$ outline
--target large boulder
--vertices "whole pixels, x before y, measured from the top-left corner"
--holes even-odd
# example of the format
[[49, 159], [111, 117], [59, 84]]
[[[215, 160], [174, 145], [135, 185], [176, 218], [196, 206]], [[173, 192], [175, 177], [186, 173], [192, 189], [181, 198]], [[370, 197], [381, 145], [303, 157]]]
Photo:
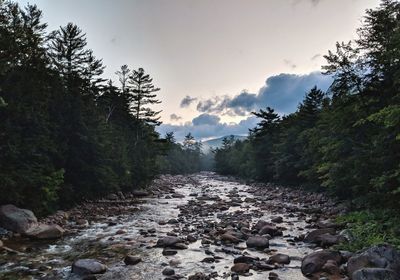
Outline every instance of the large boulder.
[[397, 280], [399, 279], [398, 275], [395, 271], [387, 269], [381, 268], [362, 268], [364, 269], [360, 269], [353, 273], [352, 278], [352, 280], [375, 280], [379, 279], [390, 280]]
[[254, 248], [263, 250], [264, 249], [269, 247], [269, 241], [267, 238], [260, 236], [250, 236], [246, 242], [247, 247], [250, 248]]
[[0, 226], [8, 230], [19, 233], [24, 234], [28, 229], [37, 224], [37, 219], [32, 211], [25, 209], [21, 209], [13, 205], [9, 204], [10, 205], [4, 205], [0, 207]]
[[62, 237], [64, 233], [64, 229], [57, 225], [38, 224], [38, 225], [32, 227], [27, 230], [24, 234], [29, 237], [33, 239], [56, 239]]
[[311, 276], [316, 273], [323, 272], [323, 268], [325, 264], [329, 261], [333, 261], [334, 262], [339, 266], [342, 261], [342, 257], [340, 253], [336, 251], [328, 250], [321, 250], [312, 253], [303, 258], [301, 268], [302, 274], [308, 277]]
[[107, 268], [104, 264], [103, 264], [94, 259], [81, 259], [76, 261], [72, 264], [72, 270], [71, 272], [76, 274], [79, 275], [102, 274], [106, 272]]
[[[359, 270], [366, 268], [380, 268], [396, 272], [396, 277], [400, 278], [400, 252], [393, 247], [389, 245], [378, 245], [369, 248], [359, 253], [352, 256], [348, 261], [347, 266], [348, 273], [351, 277]], [[362, 273], [371, 273], [370, 270]], [[381, 279], [386, 279], [385, 277]]]

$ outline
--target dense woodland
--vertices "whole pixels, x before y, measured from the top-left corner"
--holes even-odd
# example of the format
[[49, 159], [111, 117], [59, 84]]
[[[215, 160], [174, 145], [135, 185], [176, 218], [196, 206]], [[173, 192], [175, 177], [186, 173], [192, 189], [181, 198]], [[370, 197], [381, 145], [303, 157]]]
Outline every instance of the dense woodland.
[[183, 173], [199, 171], [200, 153], [199, 144], [189, 135], [183, 144], [176, 143], [171, 133], [164, 140], [154, 129], [160, 124], [158, 113], [152, 105], [159, 103], [156, 95], [160, 89], [154, 85], [152, 77], [141, 68], [130, 70], [126, 64], [116, 72], [116, 83], [102, 78], [104, 67], [101, 59], [97, 59], [87, 45], [85, 33], [77, 26], [70, 23], [53, 32], [46, 32], [47, 25], [41, 21], [42, 13], [34, 4], [22, 9], [17, 3], [0, 1], [0, 14], [0, 194], [0, 204], [11, 203], [35, 210], [38, 214], [44, 214], [60, 208], [68, 207], [85, 199], [93, 199], [115, 191], [127, 191], [144, 186], [159, 173]]
[[336, 49], [325, 56], [327, 63], [323, 68], [325, 74], [333, 76], [334, 80], [328, 92], [323, 92], [315, 87], [309, 91], [295, 113], [280, 117], [271, 107], [253, 114], [261, 119], [256, 128], [252, 129], [248, 140], [242, 142], [225, 139], [223, 147], [215, 151], [216, 167], [218, 172], [269, 182], [326, 190], [343, 200], [348, 200], [355, 206], [400, 209], [400, 23], [400, 4], [396, 1], [384, 0], [378, 8], [368, 11], [358, 32], [358, 40], [336, 44]]

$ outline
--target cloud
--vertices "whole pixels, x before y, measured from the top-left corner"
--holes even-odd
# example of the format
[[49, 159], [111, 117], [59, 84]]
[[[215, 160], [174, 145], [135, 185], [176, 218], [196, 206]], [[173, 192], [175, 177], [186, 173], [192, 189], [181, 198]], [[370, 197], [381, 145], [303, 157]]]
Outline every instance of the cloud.
[[256, 93], [251, 93], [244, 91], [233, 97], [226, 96], [213, 98], [199, 101], [197, 105], [197, 110], [203, 113], [226, 114], [232, 116], [246, 116], [251, 112], [268, 106], [273, 108], [281, 114], [287, 114], [295, 111], [298, 105], [303, 99], [305, 95], [312, 87], [316, 86], [322, 90], [326, 91], [332, 83], [332, 78], [328, 76], [323, 75], [319, 72], [313, 72], [305, 75], [289, 74], [284, 73], [267, 78], [264, 86]]
[[208, 114], [204, 113], [206, 114], [202, 114], [192, 120], [192, 124], [195, 126], [206, 125], [215, 125], [219, 124], [220, 118], [217, 116]]
[[[203, 139], [220, 137], [228, 135], [247, 135], [250, 128], [254, 128], [259, 121], [255, 116], [250, 115], [250, 112], [269, 106], [273, 108], [281, 115], [288, 114], [296, 111], [298, 105], [303, 99], [306, 93], [315, 85], [322, 90], [326, 91], [332, 82], [332, 78], [328, 76], [323, 75], [319, 72], [314, 72], [304, 75], [290, 74], [284, 73], [267, 78], [264, 86], [256, 93], [252, 93], [244, 91], [232, 97], [226, 95], [198, 101], [197, 106], [200, 115], [192, 119], [192, 121], [181, 125], [163, 124], [156, 129], [162, 135], [168, 132], [174, 132], [177, 140], [181, 142], [187, 133], [191, 132], [196, 139]], [[221, 123], [219, 115], [226, 115], [236, 116], [245, 116], [246, 118], [238, 123]]]
[[173, 121], [178, 121], [182, 119], [182, 118], [183, 117], [179, 116], [178, 115], [173, 113], [173, 114], [170, 115], [170, 120]]
[[181, 108], [185, 108], [190, 106], [193, 102], [197, 101], [197, 98], [193, 97], [191, 97], [188, 95], [184, 97], [181, 102], [180, 105]]
[[[193, 119], [192, 123], [189, 122], [183, 125], [163, 124], [157, 127], [157, 131], [162, 135], [164, 135], [168, 132], [174, 132], [175, 136], [178, 141], [182, 141], [185, 135], [190, 132], [194, 137], [198, 140], [221, 137], [229, 135], [248, 135], [248, 129], [255, 127], [259, 120], [255, 116], [251, 116], [246, 119], [241, 121], [238, 123], [222, 123], [220, 122], [212, 124], [210, 123], [204, 123], [200, 124], [193, 120], [199, 117]], [[197, 123], [197, 125], [193, 124]]]

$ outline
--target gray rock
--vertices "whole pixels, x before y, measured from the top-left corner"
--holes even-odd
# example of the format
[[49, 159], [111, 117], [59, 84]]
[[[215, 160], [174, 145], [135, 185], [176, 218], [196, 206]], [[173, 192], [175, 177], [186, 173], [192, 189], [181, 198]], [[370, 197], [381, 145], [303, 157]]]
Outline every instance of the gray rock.
[[303, 275], [307, 276], [311, 276], [315, 273], [321, 272], [324, 265], [326, 264], [328, 260], [331, 260], [335, 262], [339, 265], [342, 261], [342, 257], [340, 253], [336, 251], [328, 250], [321, 250], [312, 253], [303, 258], [301, 268]]
[[246, 242], [247, 247], [250, 248], [255, 248], [263, 250], [264, 249], [269, 247], [269, 241], [267, 238], [260, 236], [250, 236]]
[[78, 275], [101, 274], [106, 273], [107, 267], [103, 264], [94, 259], [82, 259], [75, 261], [72, 265], [72, 273], [74, 273]]
[[272, 256], [268, 259], [268, 263], [273, 264], [273, 263], [284, 264], [289, 264], [290, 262], [290, 258], [289, 256], [284, 254], [279, 253]]
[[243, 274], [249, 272], [250, 268], [250, 265], [245, 263], [235, 263], [237, 264], [233, 264], [235, 265], [231, 267], [231, 271], [239, 274]]
[[364, 268], [354, 272], [352, 275], [352, 280], [380, 280], [378, 279], [387, 280], [399, 280], [398, 275], [395, 271], [387, 269], [381, 268]]
[[318, 237], [319, 239], [321, 235], [326, 234], [330, 234], [332, 235], [336, 233], [336, 230], [333, 228], [325, 228], [321, 229], [317, 229], [310, 232], [305, 236], [304, 241], [304, 242], [313, 243], [317, 243], [319, 242]]
[[21, 209], [15, 206], [10, 204], [11, 205], [4, 205], [0, 207], [0, 226], [11, 231], [19, 233], [24, 234], [28, 229], [37, 224], [37, 219], [32, 211], [25, 209]]
[[163, 276], [164, 275], [167, 276], [171, 276], [175, 274], [175, 273], [174, 269], [168, 267], [166, 268], [162, 271]]
[[171, 247], [176, 244], [181, 242], [181, 239], [177, 237], [171, 236], [165, 236], [167, 237], [160, 238], [157, 242], [157, 246], [160, 247]]
[[38, 224], [38, 225], [32, 227], [28, 229], [25, 233], [26, 236], [33, 239], [54, 239], [61, 238], [65, 232], [64, 229], [57, 225]]
[[127, 265], [135, 265], [141, 262], [142, 260], [141, 258], [136, 256], [131, 256], [129, 255], [125, 257], [124, 262]]
[[378, 245], [369, 248], [360, 253], [356, 254], [350, 258], [347, 264], [348, 273], [351, 275], [358, 270], [365, 268], [382, 268], [395, 271], [399, 279], [400, 277], [400, 252], [393, 247], [389, 245]]

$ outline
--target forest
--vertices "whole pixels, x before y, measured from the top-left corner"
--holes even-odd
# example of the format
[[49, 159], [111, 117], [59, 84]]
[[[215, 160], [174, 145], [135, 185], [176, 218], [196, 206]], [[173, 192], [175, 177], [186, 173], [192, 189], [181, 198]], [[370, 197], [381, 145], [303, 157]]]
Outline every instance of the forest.
[[0, 204], [12, 203], [32, 209], [41, 215], [51, 213], [58, 209], [70, 207], [86, 199], [93, 199], [112, 193], [144, 187], [160, 173], [192, 173], [200, 170], [200, 144], [189, 134], [182, 144], [176, 142], [172, 133], [162, 138], [154, 129], [160, 122], [158, 113], [150, 107], [158, 103], [157, 94], [160, 89], [155, 86], [152, 78], [143, 68], [131, 69], [125, 64], [116, 72], [118, 84], [100, 77], [105, 67], [87, 46], [86, 34], [75, 24], [69, 23], [58, 30], [46, 32], [47, 23], [42, 22], [42, 11], [35, 5], [28, 5], [25, 9], [14, 2], [1, 2], [0, 15], [0, 159], [0, 193]]
[[[332, 76], [334, 80], [328, 91], [324, 92], [315, 87], [305, 94], [304, 100], [298, 105], [297, 112], [280, 117], [271, 107], [252, 113], [260, 119], [258, 126], [251, 130], [247, 141], [236, 141], [226, 138], [222, 147], [215, 151], [216, 168], [217, 172], [267, 182], [275, 182], [282, 185], [301, 186], [305, 189], [323, 191], [347, 202], [352, 209], [361, 211], [349, 216], [349, 220], [356, 222], [361, 226], [373, 221], [373, 230], [384, 240], [389, 228], [394, 231], [388, 234], [393, 237], [397, 235], [399, 221], [396, 214], [400, 207], [400, 51], [400, 6], [397, 1], [382, 1], [379, 8], [368, 10], [362, 25], [357, 31], [358, 39], [348, 42], [338, 42], [334, 50], [325, 55], [326, 65], [322, 67], [324, 74]], [[371, 228], [364, 226], [363, 233], [366, 239], [372, 237]]]

